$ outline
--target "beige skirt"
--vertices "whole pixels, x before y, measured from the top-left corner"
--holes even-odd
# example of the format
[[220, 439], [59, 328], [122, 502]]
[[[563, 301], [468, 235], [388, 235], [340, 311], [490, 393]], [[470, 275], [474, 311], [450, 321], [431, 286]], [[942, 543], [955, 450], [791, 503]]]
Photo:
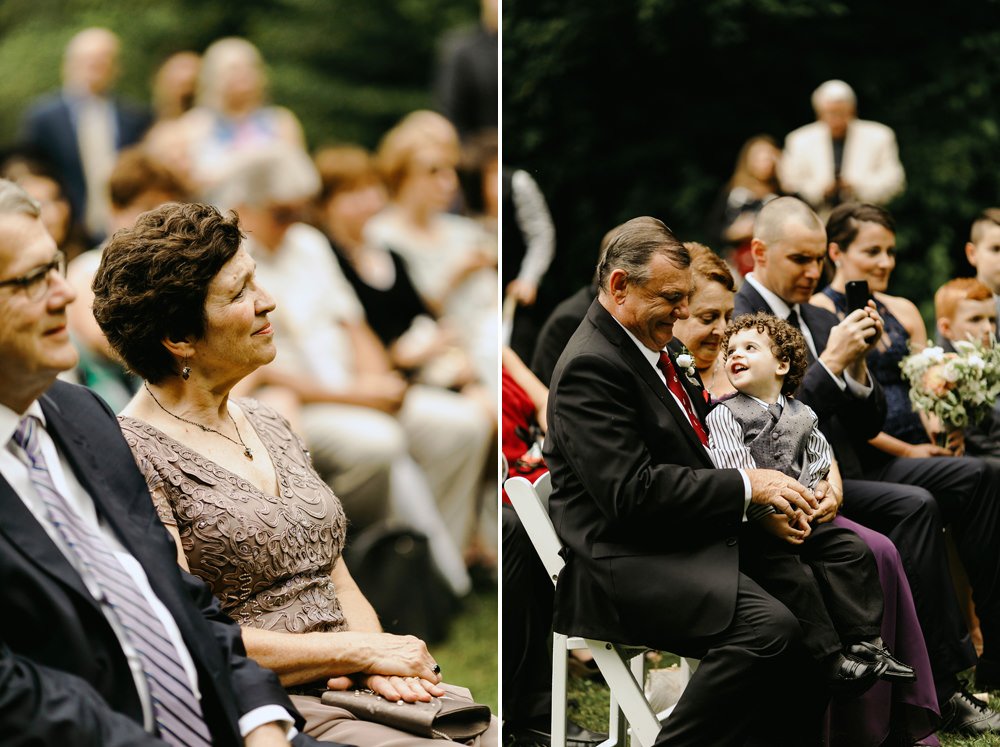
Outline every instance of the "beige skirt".
[[[292, 694], [290, 698], [305, 720], [305, 733], [317, 740], [353, 744], [361, 747], [440, 747], [443, 740], [428, 739], [376, 723], [361, 720], [344, 709], [323, 704], [318, 697]], [[498, 723], [494, 715], [488, 730], [478, 737], [466, 743], [475, 747], [498, 747]], [[469, 689], [443, 683], [444, 689], [457, 698], [472, 701]]]

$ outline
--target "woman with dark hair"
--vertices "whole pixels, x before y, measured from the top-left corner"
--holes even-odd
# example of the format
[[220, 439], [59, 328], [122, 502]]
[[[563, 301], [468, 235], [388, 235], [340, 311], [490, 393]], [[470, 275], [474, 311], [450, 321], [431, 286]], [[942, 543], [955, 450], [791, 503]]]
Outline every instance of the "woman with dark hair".
[[936, 423], [924, 422], [909, 401], [909, 386], [901, 375], [899, 363], [910, 351], [923, 349], [927, 342], [927, 333], [920, 312], [910, 300], [886, 293], [896, 261], [895, 223], [887, 210], [871, 204], [851, 202], [836, 207], [827, 220], [827, 235], [829, 258], [835, 268], [833, 278], [828, 286], [812, 298], [811, 302], [843, 317], [847, 312], [846, 282], [865, 280], [885, 326], [883, 336], [868, 358], [869, 369], [882, 386], [886, 398], [887, 414], [883, 431], [870, 441], [866, 456], [873, 463], [886, 460], [891, 456], [904, 457], [952, 456], [964, 452], [960, 433], [951, 434], [948, 448], [935, 445], [929, 436], [928, 428], [936, 429]]
[[[107, 245], [94, 284], [94, 312], [112, 347], [145, 383], [120, 416], [122, 430], [149, 485], [161, 519], [177, 541], [179, 563], [207, 582], [225, 611], [241, 625], [249, 656], [278, 673], [306, 720], [305, 732], [318, 739], [368, 745], [430, 745], [429, 740], [361, 718], [319, 700], [319, 692], [359, 684], [392, 701], [428, 701], [435, 695], [469, 700], [468, 691], [441, 684], [440, 670], [422, 640], [383, 633], [373, 609], [356, 586], [340, 554], [345, 542], [346, 521], [340, 502], [314, 470], [305, 447], [278, 412], [252, 400], [230, 399], [232, 387], [276, 355], [268, 315], [275, 307], [270, 295], [254, 281], [254, 262], [241, 246], [242, 236], [235, 213], [225, 217], [209, 205], [172, 203], [141, 215], [133, 228], [117, 232]], [[496, 745], [495, 722], [474, 743]]]

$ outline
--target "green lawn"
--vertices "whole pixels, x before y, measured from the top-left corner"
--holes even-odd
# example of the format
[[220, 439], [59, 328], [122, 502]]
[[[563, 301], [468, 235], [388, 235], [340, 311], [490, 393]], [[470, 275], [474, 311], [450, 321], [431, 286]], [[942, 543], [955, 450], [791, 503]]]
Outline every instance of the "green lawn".
[[[608, 710], [608, 689], [602, 682], [598, 683], [589, 680], [577, 678], [571, 674], [569, 681], [570, 714], [574, 721], [589, 729], [602, 732], [607, 730]], [[1000, 747], [1000, 734], [975, 738], [962, 737], [951, 735], [938, 735], [943, 747]], [[1000, 692], [991, 693], [990, 706], [1000, 711]], [[668, 654], [658, 666], [668, 666], [673, 663]]]
[[469, 688], [477, 702], [488, 705], [494, 713], [498, 713], [498, 612], [497, 591], [495, 587], [489, 590], [475, 592], [464, 601], [462, 610], [458, 617], [453, 621], [449, 637], [445, 642], [431, 646], [431, 651], [441, 668], [445, 681]]

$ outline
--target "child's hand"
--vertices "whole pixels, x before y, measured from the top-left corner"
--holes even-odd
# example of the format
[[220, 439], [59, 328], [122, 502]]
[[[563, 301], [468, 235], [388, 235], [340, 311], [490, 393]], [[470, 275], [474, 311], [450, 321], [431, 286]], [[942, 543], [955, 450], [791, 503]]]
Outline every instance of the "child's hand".
[[815, 513], [811, 520], [818, 524], [830, 521], [837, 515], [841, 502], [841, 495], [836, 485], [826, 480], [822, 480], [816, 485], [815, 494], [820, 503]]
[[811, 528], [805, 515], [798, 511], [796, 517], [791, 520], [784, 514], [774, 513], [766, 515], [757, 520], [758, 525], [765, 531], [782, 540], [794, 545], [802, 544], [807, 536], [811, 533]]

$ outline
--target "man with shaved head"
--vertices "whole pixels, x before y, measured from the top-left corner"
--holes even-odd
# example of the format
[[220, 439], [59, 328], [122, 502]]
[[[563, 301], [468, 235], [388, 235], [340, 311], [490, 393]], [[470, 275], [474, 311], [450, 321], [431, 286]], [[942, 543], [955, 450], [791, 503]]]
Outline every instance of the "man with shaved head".
[[1000, 502], [997, 473], [979, 459], [948, 457], [921, 459], [892, 457], [878, 465], [867, 462], [862, 445], [881, 431], [886, 406], [878, 384], [866, 368], [866, 357], [882, 336], [882, 322], [871, 300], [866, 308], [853, 311], [840, 320], [828, 311], [808, 303], [817, 286], [827, 248], [825, 228], [815, 213], [803, 202], [790, 196], [770, 201], [758, 216], [751, 247], [755, 267], [736, 296], [735, 314], [765, 311], [786, 319], [801, 330], [809, 348], [809, 368], [795, 396], [817, 412], [821, 430], [833, 446], [843, 477], [845, 515], [888, 536], [900, 552], [926, 641], [942, 716], [941, 729], [974, 735], [1000, 730], [1000, 716], [971, 696], [955, 675], [978, 663], [952, 585], [943, 538], [943, 525], [950, 522], [960, 555], [971, 582], [986, 646], [978, 664], [977, 682], [981, 688], [1000, 689]]
[[118, 151], [142, 138], [151, 121], [150, 112], [115, 97], [111, 91], [118, 77], [119, 39], [109, 29], [94, 27], [82, 30], [72, 37], [65, 50], [62, 69], [63, 91], [44, 97], [33, 105], [22, 122], [21, 140], [26, 147], [50, 164], [62, 178], [77, 222], [82, 224], [94, 244], [106, 235], [109, 210], [108, 181]]
[[796, 193], [823, 213], [843, 202], [855, 199], [882, 205], [901, 192], [905, 184], [904, 170], [899, 160], [895, 135], [890, 128], [880, 123], [856, 119], [856, 94], [846, 82], [831, 79], [819, 86], [813, 94], [812, 101], [817, 121], [797, 129], [786, 137], [785, 148], [780, 164], [780, 178], [785, 192]]

